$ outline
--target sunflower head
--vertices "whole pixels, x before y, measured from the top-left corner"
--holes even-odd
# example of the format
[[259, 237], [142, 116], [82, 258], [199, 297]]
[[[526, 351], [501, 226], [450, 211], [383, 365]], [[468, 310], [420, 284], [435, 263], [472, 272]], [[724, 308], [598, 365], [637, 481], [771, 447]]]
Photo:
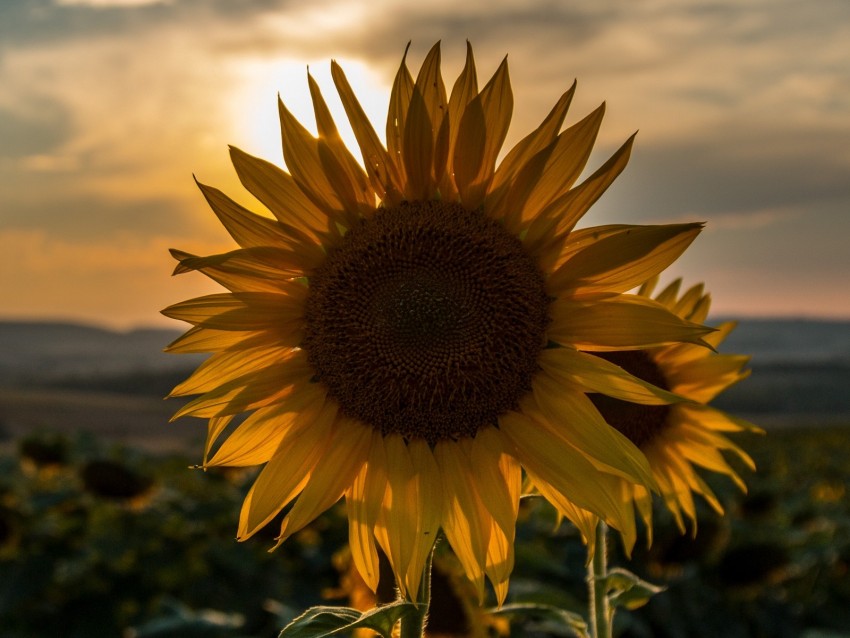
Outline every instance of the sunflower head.
[[426, 557], [441, 528], [481, 597], [485, 573], [503, 601], [513, 563], [513, 541], [523, 467], [542, 493], [560, 509], [581, 506], [627, 534], [634, 533], [634, 514], [618, 496], [620, 480], [650, 488], [654, 482], [645, 458], [629, 439], [604, 421], [585, 392], [667, 403], [673, 395], [579, 349], [631, 350], [683, 342], [700, 343], [709, 330], [681, 318], [658, 302], [624, 293], [672, 263], [700, 231], [700, 225], [574, 227], [625, 166], [633, 143], [630, 139], [606, 162], [579, 184], [603, 117], [602, 107], [567, 128], [562, 127], [576, 85], [563, 94], [541, 124], [498, 160], [511, 118], [513, 98], [506, 60], [480, 90], [471, 46], [461, 74], [447, 93], [440, 69], [440, 47], [433, 46], [414, 80], [403, 60], [392, 86], [384, 142], [368, 121], [339, 64], [331, 63], [332, 76], [361, 152], [358, 161], [344, 145], [316, 82], [308, 75], [319, 135], [315, 138], [279, 103], [285, 170], [233, 148], [230, 153], [240, 181], [272, 215], [255, 214], [212, 187], [199, 185], [211, 207], [240, 248], [207, 258], [176, 250], [177, 272], [199, 271], [223, 285], [228, 291], [175, 304], [163, 312], [194, 326], [168, 348], [176, 352], [213, 353], [172, 395], [199, 395], [177, 413], [209, 419], [205, 465], [264, 466], [243, 505], [238, 536], [246, 539], [291, 504], [280, 531], [281, 542], [342, 497], [347, 500], [353, 563], [372, 589], [377, 585], [377, 543], [386, 553], [402, 592], [415, 593]]
[[[704, 338], [710, 348], [686, 344], [672, 344], [645, 350], [596, 352], [599, 356], [638, 377], [685, 399], [670, 405], [648, 405], [625, 401], [599, 394], [591, 395], [591, 399], [606, 421], [642, 450], [647, 457], [665, 502], [683, 532], [687, 517], [696, 533], [696, 510], [692, 495], [701, 495], [719, 513], [724, 512], [720, 502], [696, 472], [700, 468], [726, 474], [744, 491], [746, 487], [738, 474], [722, 455], [722, 451], [729, 451], [754, 470], [752, 459], [725, 434], [740, 431], [761, 431], [755, 426], [706, 405], [721, 392], [749, 376], [748, 356], [718, 353], [717, 349], [735, 326], [735, 322], [725, 322]], [[682, 318], [698, 323], [706, 321], [710, 306], [710, 298], [701, 283], [680, 294], [681, 280], [677, 279], [656, 295], [655, 300]], [[635, 497], [651, 533], [651, 511], [648, 493], [637, 486], [629, 490], [631, 499]], [[640, 295], [650, 297], [657, 283], [657, 277], [641, 286]]]
[[372, 217], [357, 224], [310, 279], [310, 290], [305, 309], [305, 335], [302, 345], [319, 382], [324, 383], [344, 414], [374, 426], [384, 435], [399, 434], [408, 439], [425, 438], [432, 446], [439, 440], [473, 437], [480, 427], [496, 425], [499, 415], [517, 408], [520, 397], [530, 391], [539, 353], [545, 344], [549, 300], [541, 271], [524, 251], [521, 242], [493, 220], [456, 202], [426, 201], [379, 209]]

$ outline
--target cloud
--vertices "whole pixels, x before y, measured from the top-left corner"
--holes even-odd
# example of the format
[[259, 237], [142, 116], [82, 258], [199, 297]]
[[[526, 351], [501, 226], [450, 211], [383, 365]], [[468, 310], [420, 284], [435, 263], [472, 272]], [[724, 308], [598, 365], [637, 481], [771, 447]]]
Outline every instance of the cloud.
[[97, 8], [112, 8], [116, 7], [123, 8], [130, 8], [148, 5], [165, 4], [171, 4], [172, 0], [56, 0], [56, 6], [81, 6]]
[[[162, 236], [152, 237], [126, 237], [112, 242], [92, 241], [76, 241], [52, 236], [40, 230], [26, 230], [0, 230], [0, 287], [4, 295], [3, 315], [7, 317], [32, 318], [46, 316], [65, 319], [81, 319], [120, 328], [142, 325], [173, 323], [159, 316], [158, 309], [186, 298], [220, 292], [219, 288], [200, 275], [192, 274], [170, 277], [174, 264], [167, 251], [175, 239]], [[220, 252], [223, 244], [198, 245], [202, 252]]]
[[778, 140], [776, 132], [755, 123], [742, 123], [734, 128], [692, 131], [688, 137], [677, 143], [658, 143], [640, 133], [629, 167], [621, 178], [614, 196], [621, 211], [619, 220], [634, 223], [641, 218], [664, 221], [679, 217], [684, 213], [704, 218], [719, 214], [762, 214], [765, 209], [782, 209], [838, 200], [850, 202], [850, 186], [845, 143], [831, 131], [797, 130], [787, 132]]
[[[96, 287], [122, 286], [118, 277], [61, 267], [64, 260], [84, 259], [83, 253], [113, 259], [139, 263], [132, 285], [151, 291], [160, 273], [144, 252], [156, 249], [165, 228], [177, 245], [197, 252], [224, 237], [191, 182], [191, 173], [244, 201], [227, 160], [228, 142], [277, 162], [281, 159], [275, 119], [275, 92], [307, 120], [311, 119], [304, 70], [308, 63], [332, 103], [334, 90], [325, 73], [329, 58], [341, 60], [380, 131], [389, 87], [407, 41], [413, 41], [408, 60], [414, 74], [429, 47], [443, 39], [443, 69], [449, 89], [463, 62], [466, 38], [474, 45], [482, 85], [508, 52], [516, 106], [508, 144], [516, 142], [542, 119], [560, 94], [577, 76], [580, 86], [567, 122], [572, 123], [607, 99], [607, 115], [590, 166], [596, 166], [636, 129], [641, 129], [630, 166], [586, 218], [585, 223], [650, 223], [686, 219], [708, 220], [708, 229], [677, 267], [691, 278], [717, 277], [721, 288], [735, 285], [734, 303], [752, 302], [780, 272], [792, 288], [773, 294], [777, 304], [798, 294], [815, 304], [814, 291], [829, 305], [821, 284], [807, 287], [803, 276], [829, 281], [849, 267], [842, 238], [848, 235], [850, 136], [850, 81], [846, 72], [847, 0], [820, 0], [810, 5], [790, 0], [645, 0], [638, 3], [478, 0], [413, 3], [396, 0], [298, 2], [291, 0], [236, 2], [229, 0], [8, 0], [0, 3], [0, 186], [2, 246], [27, 245], [68, 289], [72, 276], [94, 309]], [[36, 268], [35, 282], [65, 300], [64, 287]]]
[[0, 148], [0, 159], [7, 158], [49, 153], [68, 141], [72, 133], [72, 124], [69, 110], [57, 99], [36, 94], [27, 96], [19, 96], [15, 104], [0, 104], [0, 139], [4, 140]]
[[49, 195], [45, 197], [4, 202], [4, 213], [0, 226], [0, 230], [39, 230], [49, 237], [78, 241], [84, 238], [110, 244], [115, 238], [130, 236], [144, 237], [160, 234], [164, 231], [180, 236], [198, 234], [210, 236], [214, 233], [198, 233], [202, 228], [192, 214], [177, 202], [165, 199], [146, 199], [138, 197], [124, 200], [113, 200], [89, 195], [63, 196]]

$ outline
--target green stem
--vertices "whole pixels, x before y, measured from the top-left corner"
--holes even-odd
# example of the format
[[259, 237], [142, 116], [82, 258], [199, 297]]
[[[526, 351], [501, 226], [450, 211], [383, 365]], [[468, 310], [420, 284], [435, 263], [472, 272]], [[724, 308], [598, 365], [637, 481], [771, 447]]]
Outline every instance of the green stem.
[[591, 563], [588, 566], [588, 577], [590, 601], [590, 611], [592, 632], [593, 638], [611, 638], [612, 632], [613, 614], [610, 609], [607, 593], [606, 577], [607, 573], [607, 526], [604, 522], [599, 521], [596, 528], [595, 548]]
[[404, 616], [401, 620], [401, 625], [400, 638], [424, 638], [431, 595], [431, 575], [433, 558], [435, 547], [432, 547], [427, 558], [420, 583], [415, 602], [417, 606], [416, 612]]

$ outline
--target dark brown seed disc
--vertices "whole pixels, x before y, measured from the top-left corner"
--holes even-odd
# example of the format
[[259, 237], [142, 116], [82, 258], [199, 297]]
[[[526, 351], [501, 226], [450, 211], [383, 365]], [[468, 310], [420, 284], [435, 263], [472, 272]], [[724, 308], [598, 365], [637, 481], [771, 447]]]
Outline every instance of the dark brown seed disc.
[[382, 210], [350, 230], [322, 267], [310, 277], [304, 347], [317, 378], [339, 404], [341, 412], [379, 429], [383, 434], [398, 433], [410, 439], [421, 438], [432, 444], [440, 440], [474, 435], [480, 427], [496, 423], [498, 416], [516, 407], [521, 396], [530, 390], [538, 356], [545, 343], [549, 303], [542, 274], [519, 240], [481, 212], [470, 211], [457, 204], [435, 201], [410, 203]]
[[[590, 394], [589, 397], [608, 423], [630, 439], [637, 447], [641, 447], [656, 438], [667, 427], [670, 407], [666, 405], [645, 405], [623, 401], [600, 394]], [[621, 367], [633, 375], [656, 386], [666, 390], [670, 389], [662, 372], [650, 356], [644, 350], [599, 352], [594, 354]]]

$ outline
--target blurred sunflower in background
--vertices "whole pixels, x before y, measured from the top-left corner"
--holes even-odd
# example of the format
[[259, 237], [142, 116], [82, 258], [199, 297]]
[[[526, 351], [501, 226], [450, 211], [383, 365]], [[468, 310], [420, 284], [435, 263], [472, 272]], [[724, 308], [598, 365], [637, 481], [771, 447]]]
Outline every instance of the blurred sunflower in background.
[[510, 576], [522, 469], [555, 506], [578, 504], [628, 536], [635, 536], [634, 507], [620, 497], [621, 484], [639, 485], [641, 495], [656, 483], [645, 458], [627, 436], [605, 423], [586, 392], [662, 406], [679, 398], [580, 349], [633, 350], [685, 342], [700, 345], [710, 329], [684, 319], [657, 301], [625, 293], [669, 266], [698, 235], [700, 224], [573, 229], [577, 222], [626, 166], [633, 139], [577, 186], [599, 129], [604, 107], [561, 131], [575, 87], [569, 88], [540, 125], [496, 163], [511, 119], [513, 101], [506, 60], [480, 91], [470, 46], [464, 68], [448, 95], [440, 74], [440, 45], [433, 46], [414, 81], [403, 58], [390, 95], [385, 147], [366, 117], [341, 68], [332, 61], [332, 77], [362, 153], [361, 165], [344, 145], [315, 80], [307, 74], [319, 135], [313, 138], [280, 102], [283, 154], [288, 172], [232, 147], [230, 155], [241, 182], [274, 216], [257, 215], [210, 186], [198, 184], [214, 212], [241, 248], [205, 258], [174, 250], [178, 273], [198, 270], [229, 290], [175, 304], [162, 312], [194, 326], [167, 350], [214, 353], [172, 395], [199, 395], [175, 414], [209, 419], [204, 466], [264, 466], [244, 502], [237, 537], [245, 540], [291, 505], [281, 522], [280, 543], [345, 497], [353, 562], [371, 590], [378, 585], [378, 545], [386, 553], [401, 592], [414, 597], [436, 535], [441, 528], [482, 600], [486, 574], [502, 603]]
[[[696, 534], [697, 518], [694, 495], [700, 495], [719, 514], [723, 514], [723, 507], [711, 489], [699, 475], [698, 470], [703, 469], [727, 475], [742, 491], [746, 491], [746, 485], [722, 453], [729, 452], [752, 470], [756, 469], [750, 456], [727, 437], [728, 433], [759, 430], [756, 426], [706, 405], [720, 393], [748, 376], [748, 355], [718, 354], [716, 350], [737, 324], [730, 321], [721, 324], [704, 339], [712, 348], [682, 343], [641, 350], [597, 351], [595, 355], [652, 384], [681, 396], [690, 401], [667, 405], [642, 405], [599, 394], [591, 394], [590, 399], [608, 423], [624, 435], [645, 454], [664, 502], [672, 514], [680, 532], [684, 533], [688, 521]], [[706, 320], [710, 306], [710, 296], [699, 283], [680, 294], [681, 280], [677, 279], [656, 295], [655, 300], [683, 319], [700, 325]], [[623, 501], [635, 503], [646, 525], [649, 542], [652, 538], [652, 495], [645, 487], [634, 483], [621, 482]], [[585, 539], [592, 539], [597, 519], [593, 514], [574, 507], [567, 515], [580, 529]], [[655, 277], [641, 285], [639, 295], [650, 298], [658, 282]], [[633, 539], [624, 537], [627, 552], [631, 550]]]

